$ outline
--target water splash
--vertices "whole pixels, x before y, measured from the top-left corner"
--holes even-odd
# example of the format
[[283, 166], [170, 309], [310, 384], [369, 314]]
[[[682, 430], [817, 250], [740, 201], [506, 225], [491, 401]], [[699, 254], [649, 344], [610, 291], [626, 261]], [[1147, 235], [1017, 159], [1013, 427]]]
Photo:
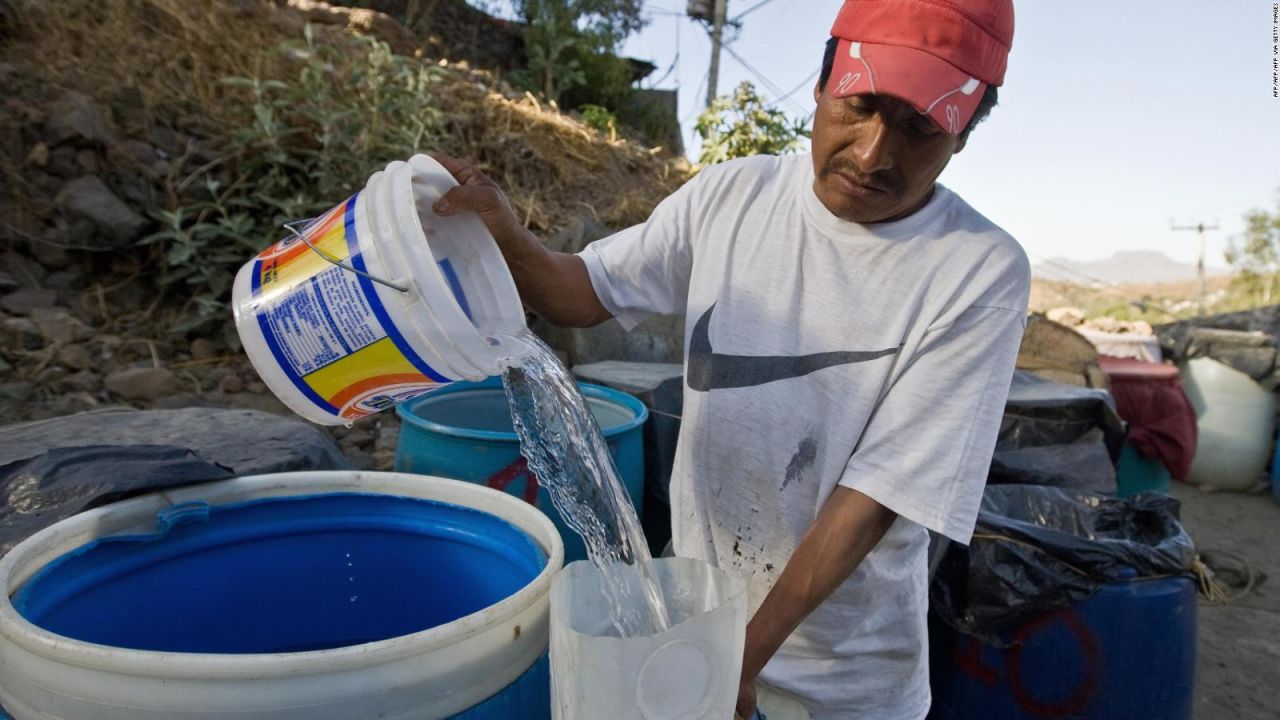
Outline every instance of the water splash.
[[524, 330], [509, 338], [528, 347], [528, 351], [506, 361], [503, 382], [524, 456], [567, 524], [583, 538], [590, 559], [600, 571], [604, 594], [610, 602], [613, 624], [622, 637], [643, 637], [669, 629], [669, 618], [651, 565], [652, 559], [632, 505], [625, 492], [597, 422], [572, 377], [550, 348], [530, 331]]

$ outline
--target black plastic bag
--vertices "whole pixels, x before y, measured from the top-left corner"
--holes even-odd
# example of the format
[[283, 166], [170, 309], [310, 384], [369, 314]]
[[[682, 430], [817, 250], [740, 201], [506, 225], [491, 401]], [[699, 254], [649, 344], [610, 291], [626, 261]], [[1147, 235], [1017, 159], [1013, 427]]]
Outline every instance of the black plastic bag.
[[166, 488], [245, 475], [304, 470], [343, 469], [348, 464], [326, 431], [302, 421], [255, 411], [207, 408], [189, 408], [177, 410], [149, 410], [112, 409], [0, 427], [0, 555], [37, 531], [84, 510], [137, 495]]
[[930, 592], [932, 613], [958, 630], [999, 646], [1001, 635], [1037, 615], [1084, 600], [1110, 581], [1189, 574], [1195, 559], [1194, 544], [1179, 520], [1180, 502], [1163, 494], [1144, 494], [1125, 499], [1032, 485], [994, 485], [986, 488], [972, 544], [949, 546], [933, 579]]

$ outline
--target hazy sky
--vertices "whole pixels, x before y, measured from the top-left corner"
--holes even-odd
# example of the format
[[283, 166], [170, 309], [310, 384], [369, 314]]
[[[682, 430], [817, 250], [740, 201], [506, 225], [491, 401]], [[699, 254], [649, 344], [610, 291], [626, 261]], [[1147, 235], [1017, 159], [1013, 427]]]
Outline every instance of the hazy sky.
[[[1182, 261], [1195, 261], [1195, 233], [1170, 231], [1170, 223], [1218, 222], [1222, 229], [1208, 234], [1208, 263], [1220, 267], [1227, 238], [1243, 230], [1242, 213], [1252, 207], [1276, 208], [1280, 177], [1280, 99], [1272, 97], [1272, 0], [1018, 0], [1014, 45], [999, 105], [943, 174], [942, 181], [1019, 239], [1034, 261], [1059, 255], [1081, 260], [1099, 259], [1119, 250], [1156, 249]], [[789, 114], [807, 116], [813, 109], [811, 76], [820, 64], [822, 47], [841, 2], [833, 0], [728, 0], [730, 18], [747, 12], [732, 49], [779, 90], [801, 89], [779, 106]], [[658, 87], [679, 88], [681, 117], [690, 154], [694, 154], [693, 119], [703, 103], [711, 43], [701, 25], [684, 17], [685, 0], [645, 0], [650, 26], [624, 44], [623, 53], [652, 61], [660, 67], [650, 80], [672, 71]], [[728, 52], [722, 56], [719, 92], [726, 93], [742, 80], [751, 79], [770, 99], [779, 97]]]

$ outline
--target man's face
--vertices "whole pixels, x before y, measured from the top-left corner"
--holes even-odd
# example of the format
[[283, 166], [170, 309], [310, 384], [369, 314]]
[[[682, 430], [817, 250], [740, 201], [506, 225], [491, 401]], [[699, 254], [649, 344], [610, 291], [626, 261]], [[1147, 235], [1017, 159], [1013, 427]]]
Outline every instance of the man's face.
[[814, 191], [825, 207], [841, 219], [861, 223], [873, 223], [894, 220], [907, 216], [924, 205], [931, 196], [935, 181], [954, 154], [962, 149], [964, 143], [956, 136], [945, 133], [930, 119], [905, 102], [886, 95], [858, 95], [834, 99], [826, 88], [815, 88], [816, 111], [813, 122], [811, 143], [815, 175]]

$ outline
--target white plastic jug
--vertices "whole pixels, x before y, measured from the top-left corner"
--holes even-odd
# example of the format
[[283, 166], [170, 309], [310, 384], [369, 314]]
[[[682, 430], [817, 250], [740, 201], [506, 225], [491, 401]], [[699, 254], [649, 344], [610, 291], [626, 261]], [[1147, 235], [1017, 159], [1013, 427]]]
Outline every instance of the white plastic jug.
[[370, 177], [364, 189], [307, 224], [246, 263], [236, 275], [232, 299], [236, 325], [245, 350], [265, 384], [293, 411], [318, 424], [345, 424], [417, 396], [437, 386], [462, 379], [480, 380], [500, 372], [500, 360], [521, 351], [491, 337], [509, 335], [525, 327], [522, 304], [498, 247], [477, 216], [471, 213], [439, 218], [431, 210], [432, 203], [457, 184], [449, 172], [430, 157], [418, 154], [406, 162], [394, 162]]
[[1197, 415], [1198, 434], [1196, 452], [1187, 478], [1193, 484], [1214, 486], [1230, 490], [1248, 490], [1257, 484], [1269, 458], [1274, 436], [1276, 405], [1275, 396], [1252, 380], [1248, 375], [1209, 358], [1194, 358], [1180, 368], [1186, 393]]
[[[552, 717], [559, 720], [726, 720], [733, 717], [740, 677], [747, 616], [747, 594], [744, 580], [697, 560], [678, 558], [654, 559], [653, 567], [672, 621], [672, 629], [654, 636], [622, 639], [613, 628], [607, 602], [601, 590], [599, 571], [587, 561], [569, 564], [554, 580], [551, 593], [551, 621]], [[622, 573], [625, 579], [639, 581], [635, 573]]]

